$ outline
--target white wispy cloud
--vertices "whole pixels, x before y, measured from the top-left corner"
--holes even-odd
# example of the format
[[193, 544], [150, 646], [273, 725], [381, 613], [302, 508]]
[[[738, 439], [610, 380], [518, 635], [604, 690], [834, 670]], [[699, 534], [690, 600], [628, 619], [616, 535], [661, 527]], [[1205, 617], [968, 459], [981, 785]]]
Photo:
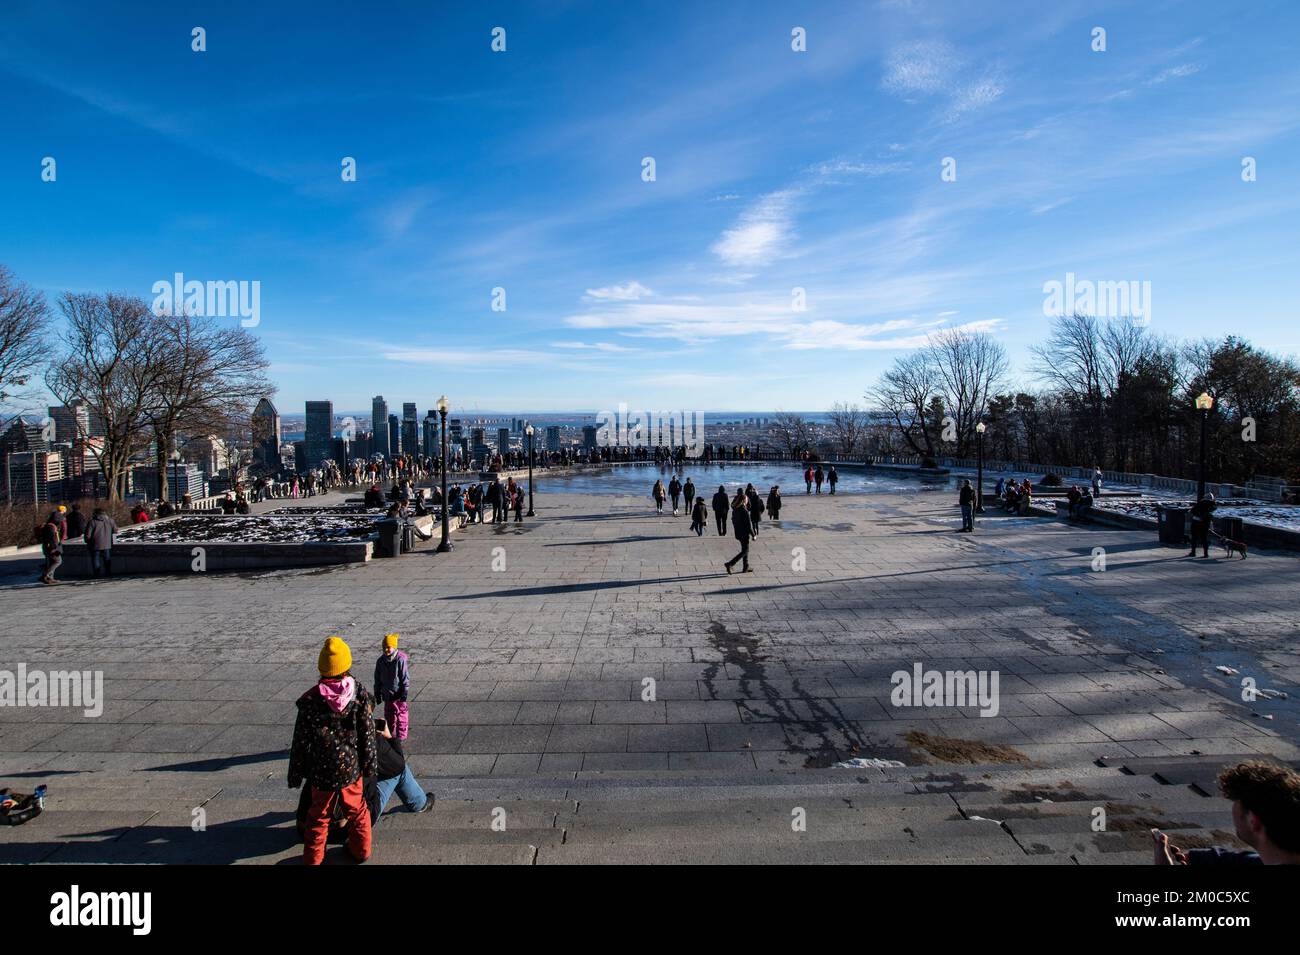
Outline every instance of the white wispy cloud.
[[910, 96], [919, 94], [930, 95], [946, 91], [950, 88], [958, 69], [958, 57], [952, 46], [944, 41], [918, 41], [895, 48], [887, 58], [882, 85], [888, 90], [902, 96]]
[[792, 205], [800, 190], [791, 188], [766, 194], [742, 214], [734, 226], [726, 230], [712, 246], [712, 251], [729, 265], [747, 267], [766, 265], [783, 253], [794, 235], [792, 225]]
[[651, 290], [637, 281], [632, 281], [621, 285], [614, 285], [586, 290], [585, 299], [592, 301], [634, 301], [653, 294]]
[[1192, 63], [1187, 63], [1162, 70], [1148, 81], [1148, 85], [1159, 85], [1174, 79], [1190, 76], [1200, 72], [1203, 68], [1202, 64]]
[[632, 352], [638, 349], [607, 342], [596, 342], [590, 343], [579, 341], [561, 341], [551, 343], [552, 347], [565, 349], [582, 350], [593, 350], [603, 352]]
[[954, 122], [966, 114], [990, 105], [1005, 93], [1004, 85], [995, 72], [987, 71], [978, 75], [949, 42], [942, 40], [923, 40], [895, 47], [886, 59], [881, 87], [909, 102], [928, 97], [942, 97], [948, 101], [941, 114], [943, 122]]

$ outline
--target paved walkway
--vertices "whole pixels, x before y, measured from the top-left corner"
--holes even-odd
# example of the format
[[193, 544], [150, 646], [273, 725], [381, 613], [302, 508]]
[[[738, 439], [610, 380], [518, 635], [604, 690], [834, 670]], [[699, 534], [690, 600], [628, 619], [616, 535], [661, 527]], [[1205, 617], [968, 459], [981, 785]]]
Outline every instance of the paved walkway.
[[[893, 759], [911, 765], [952, 761], [950, 746], [1007, 745], [1041, 772], [1086, 772], [1096, 759], [1256, 753], [1300, 758], [1295, 687], [1300, 684], [1295, 595], [1300, 587], [1300, 561], [1288, 554], [1252, 554], [1247, 561], [1189, 560], [1136, 531], [1073, 528], [1051, 520], [988, 515], [974, 535], [961, 535], [950, 492], [913, 495], [789, 497], [781, 523], [764, 522], [753, 548], [754, 574], [727, 576], [721, 564], [737, 550], [733, 538], [689, 533], [687, 517], [653, 516], [639, 499], [548, 494], [527, 524], [472, 527], [456, 536], [452, 555], [436, 555], [429, 543], [405, 558], [337, 568], [70, 583], [56, 589], [28, 585], [31, 558], [0, 559], [0, 669], [101, 669], [107, 702], [99, 719], [68, 710], [0, 707], [0, 786], [51, 786], [48, 814], [14, 833], [30, 859], [163, 859], [199, 806], [216, 814], [246, 848], [203, 858], [274, 861], [294, 855], [279, 836], [263, 847], [249, 832], [285, 828], [295, 800], [282, 784], [296, 698], [312, 681], [318, 645], [330, 633], [347, 638], [367, 685], [382, 634], [396, 629], [412, 656], [414, 685], [409, 754], [420, 775], [447, 799], [496, 779], [515, 798], [575, 798], [553, 787], [593, 778], [676, 785], [718, 774], [754, 783], [851, 786], [831, 764], [855, 756]], [[924, 668], [998, 671], [1001, 691], [998, 716], [981, 718], [975, 708], [901, 708], [890, 705], [891, 672]], [[536, 861], [536, 840], [519, 846], [457, 850], [473, 861]], [[1290, 698], [1241, 701], [1242, 677]], [[1093, 571], [1096, 547], [1105, 549], [1105, 571]]]

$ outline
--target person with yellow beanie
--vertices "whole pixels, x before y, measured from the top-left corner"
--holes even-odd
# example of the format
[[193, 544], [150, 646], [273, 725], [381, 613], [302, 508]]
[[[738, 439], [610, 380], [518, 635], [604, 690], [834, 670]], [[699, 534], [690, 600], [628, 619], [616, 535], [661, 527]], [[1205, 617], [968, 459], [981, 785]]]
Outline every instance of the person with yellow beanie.
[[364, 796], [364, 779], [377, 773], [377, 751], [372, 717], [374, 702], [369, 692], [351, 675], [352, 657], [349, 646], [339, 637], [327, 638], [318, 656], [319, 681], [296, 701], [298, 710], [288, 768], [288, 787], [296, 788], [308, 782], [299, 806], [304, 842], [304, 864], [315, 865], [322, 863], [331, 821], [340, 804], [347, 832], [347, 849], [358, 862], [365, 862], [371, 851], [371, 820]]
[[383, 638], [380, 655], [375, 666], [374, 684], [377, 699], [383, 703], [385, 719], [393, 734], [399, 740], [406, 740], [409, 729], [409, 702], [410, 676], [409, 655], [397, 649], [400, 634], [390, 633]]

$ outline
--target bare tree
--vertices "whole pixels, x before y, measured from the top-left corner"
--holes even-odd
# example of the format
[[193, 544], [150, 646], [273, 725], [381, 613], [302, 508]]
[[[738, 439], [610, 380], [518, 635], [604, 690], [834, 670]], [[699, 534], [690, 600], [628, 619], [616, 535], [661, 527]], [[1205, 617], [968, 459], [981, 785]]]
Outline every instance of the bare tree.
[[767, 428], [775, 441], [782, 446], [790, 457], [797, 458], [803, 452], [811, 449], [815, 437], [811, 426], [802, 416], [777, 410], [774, 420]]
[[161, 370], [147, 415], [155, 440], [160, 500], [168, 497], [167, 459], [179, 434], [226, 434], [246, 419], [257, 399], [272, 394], [275, 389], [264, 373], [268, 365], [262, 344], [242, 327], [191, 315], [157, 315], [158, 338], [161, 344]]
[[43, 294], [16, 280], [6, 266], [0, 265], [0, 408], [22, 394], [45, 357], [48, 308]]
[[927, 457], [933, 457], [940, 424], [935, 415], [937, 409], [942, 417], [942, 401], [938, 392], [938, 376], [927, 351], [923, 350], [897, 359], [866, 397], [877, 404], [882, 411], [892, 417], [900, 435], [914, 453]]
[[45, 381], [51, 393], [67, 407], [79, 400], [88, 404], [104, 428], [102, 440], [86, 441], [106, 481], [110, 501], [125, 497], [125, 477], [131, 456], [147, 448], [149, 433], [146, 424], [164, 367], [155, 319], [143, 300], [110, 293], [105, 295], [65, 293], [58, 305], [66, 320], [57, 352], [47, 369]]
[[931, 336], [927, 349], [946, 412], [955, 425], [956, 449], [958, 456], [965, 455], [973, 441], [976, 425], [985, 413], [990, 399], [1005, 379], [1008, 363], [1005, 350], [987, 333], [972, 333], [956, 329], [946, 329]]
[[831, 408], [829, 414], [830, 425], [838, 451], [845, 456], [851, 456], [864, 441], [869, 420], [867, 413], [860, 405], [837, 402]]

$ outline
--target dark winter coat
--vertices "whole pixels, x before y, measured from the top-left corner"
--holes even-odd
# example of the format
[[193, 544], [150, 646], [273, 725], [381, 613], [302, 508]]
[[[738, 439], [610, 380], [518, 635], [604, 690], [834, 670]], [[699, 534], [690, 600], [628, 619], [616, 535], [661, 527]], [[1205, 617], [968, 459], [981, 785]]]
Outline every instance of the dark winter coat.
[[760, 522], [765, 509], [764, 503], [756, 492], [747, 496], [747, 506], [751, 517], [752, 523], [756, 525]]
[[712, 497], [712, 505], [713, 509], [716, 514], [725, 514], [730, 508], [730, 499], [725, 491], [719, 491]]
[[973, 487], [963, 485], [959, 494], [959, 504], [962, 506], [969, 506], [974, 504], [975, 494]]
[[374, 677], [375, 696], [378, 702], [407, 702], [410, 681], [409, 674], [409, 655], [399, 650], [394, 653], [391, 658], [381, 653], [376, 663]]
[[688, 501], [693, 501], [697, 495], [696, 494], [696, 487], [693, 482], [688, 480], [683, 489], [684, 498]]
[[734, 538], [742, 541], [748, 540], [752, 533], [751, 519], [748, 510], [744, 507], [735, 507], [731, 511]]
[[297, 788], [305, 780], [319, 790], [337, 790], [352, 785], [360, 776], [374, 776], [377, 770], [376, 736], [372, 720], [373, 700], [369, 692], [358, 682], [355, 696], [341, 712], [335, 713], [322, 697], [318, 687], [312, 687], [297, 700], [298, 713], [295, 725], [288, 771], [288, 787]]

